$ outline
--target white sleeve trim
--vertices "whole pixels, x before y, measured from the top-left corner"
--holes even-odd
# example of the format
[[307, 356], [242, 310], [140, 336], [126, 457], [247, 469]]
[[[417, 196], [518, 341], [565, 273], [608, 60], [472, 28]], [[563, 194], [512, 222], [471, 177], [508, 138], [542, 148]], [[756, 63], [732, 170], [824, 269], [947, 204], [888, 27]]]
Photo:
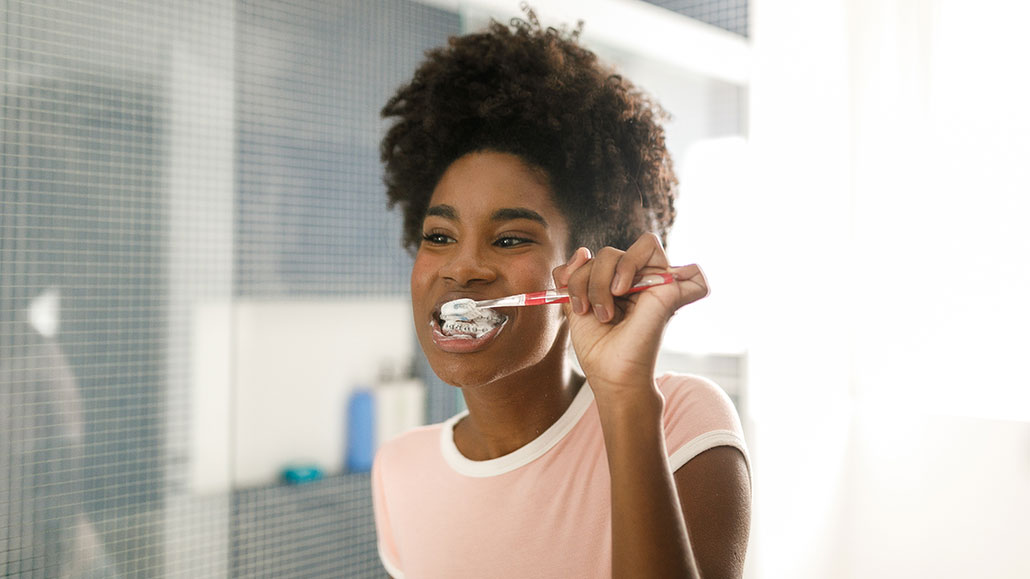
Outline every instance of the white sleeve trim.
[[379, 557], [387, 573], [394, 579], [405, 579], [404, 573], [390, 561], [385, 552], [382, 543], [377, 541], [377, 548]]
[[669, 457], [670, 468], [674, 472], [698, 455], [706, 450], [721, 446], [730, 446], [736, 448], [743, 454], [750, 479], [751, 473], [751, 468], [749, 456], [746, 446], [743, 440], [736, 432], [728, 430], [715, 430], [703, 434], [696, 437], [672, 453]]

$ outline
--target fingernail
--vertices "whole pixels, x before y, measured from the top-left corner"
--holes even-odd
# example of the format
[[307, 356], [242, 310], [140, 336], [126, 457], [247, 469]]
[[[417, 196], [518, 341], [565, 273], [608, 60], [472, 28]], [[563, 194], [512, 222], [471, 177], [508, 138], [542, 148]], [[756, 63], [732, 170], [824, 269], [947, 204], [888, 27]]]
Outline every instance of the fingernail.
[[573, 312], [577, 314], [582, 314], [586, 312], [586, 308], [583, 307], [583, 303], [578, 297], [572, 296], [570, 299], [572, 306]]
[[596, 318], [601, 322], [607, 322], [608, 318], [607, 316], [607, 312], [604, 306], [600, 304], [594, 304], [593, 308]]
[[622, 280], [620, 280], [620, 276], [617, 272], [613, 278], [611, 284], [611, 290], [613, 293], [617, 291], [618, 291], [619, 282]]

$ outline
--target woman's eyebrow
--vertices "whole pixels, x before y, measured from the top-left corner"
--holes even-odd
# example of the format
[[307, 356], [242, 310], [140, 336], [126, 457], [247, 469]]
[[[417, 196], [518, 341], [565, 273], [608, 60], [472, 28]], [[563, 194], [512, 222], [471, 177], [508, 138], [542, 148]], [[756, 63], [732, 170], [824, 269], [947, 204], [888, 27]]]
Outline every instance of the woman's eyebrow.
[[518, 207], [520, 208], [504, 208], [496, 210], [491, 216], [492, 221], [504, 221], [520, 219], [525, 219], [536, 222], [547, 228], [549, 223], [537, 212], [530, 209]]
[[440, 204], [429, 207], [426, 212], [426, 217], [435, 216], [454, 221], [459, 220], [456, 209], [452, 206], [445, 204]]
[[[502, 208], [497, 210], [491, 214], [491, 220], [497, 222], [524, 219], [539, 223], [546, 228], [549, 225], [542, 215], [535, 211], [527, 208], [519, 207], [512, 208]], [[453, 206], [446, 204], [438, 204], [428, 208], [426, 212], [426, 217], [434, 216], [454, 221], [460, 221], [457, 210]]]

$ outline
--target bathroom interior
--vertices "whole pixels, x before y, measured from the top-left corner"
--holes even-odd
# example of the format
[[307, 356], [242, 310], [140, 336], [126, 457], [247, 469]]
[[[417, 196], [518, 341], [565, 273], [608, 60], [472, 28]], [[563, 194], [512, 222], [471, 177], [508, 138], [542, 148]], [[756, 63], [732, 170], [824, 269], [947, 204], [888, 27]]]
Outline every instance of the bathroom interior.
[[[380, 577], [368, 470], [377, 444], [407, 428], [444, 420], [463, 408], [459, 393], [433, 376], [411, 330], [408, 279], [412, 257], [401, 248], [400, 215], [386, 207], [379, 157], [380, 107], [429, 50], [453, 36], [522, 15], [517, 0], [0, 0], [0, 538], [0, 576], [24, 578]], [[674, 263], [702, 263], [713, 287], [711, 296], [677, 314], [667, 331], [659, 369], [703, 374], [727, 390], [742, 419], [753, 466], [754, 509], [745, 578], [1030, 577], [1030, 443], [1029, 296], [1030, 87], [1017, 57], [1030, 53], [1030, 8], [998, 0], [969, 3], [948, 0], [535, 0], [531, 6], [554, 27], [584, 21], [583, 42], [658, 99], [669, 113], [668, 141], [680, 182], [679, 217], [667, 248]]]

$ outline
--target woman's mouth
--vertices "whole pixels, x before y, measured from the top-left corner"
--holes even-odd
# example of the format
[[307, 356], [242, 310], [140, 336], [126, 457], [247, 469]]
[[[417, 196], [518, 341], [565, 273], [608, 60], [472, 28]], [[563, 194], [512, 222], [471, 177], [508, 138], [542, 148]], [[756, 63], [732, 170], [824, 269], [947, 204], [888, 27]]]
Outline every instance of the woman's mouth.
[[507, 317], [489, 308], [477, 308], [475, 300], [464, 298], [443, 303], [437, 310], [435, 316], [444, 334], [453, 337], [460, 337], [479, 338], [505, 322]]
[[497, 336], [507, 321], [509, 317], [489, 309], [480, 309], [473, 306], [462, 308], [459, 313], [452, 308], [444, 308], [444, 314], [438, 306], [431, 319], [432, 334], [434, 343], [443, 350], [453, 352], [468, 352], [475, 351], [483, 347]]

